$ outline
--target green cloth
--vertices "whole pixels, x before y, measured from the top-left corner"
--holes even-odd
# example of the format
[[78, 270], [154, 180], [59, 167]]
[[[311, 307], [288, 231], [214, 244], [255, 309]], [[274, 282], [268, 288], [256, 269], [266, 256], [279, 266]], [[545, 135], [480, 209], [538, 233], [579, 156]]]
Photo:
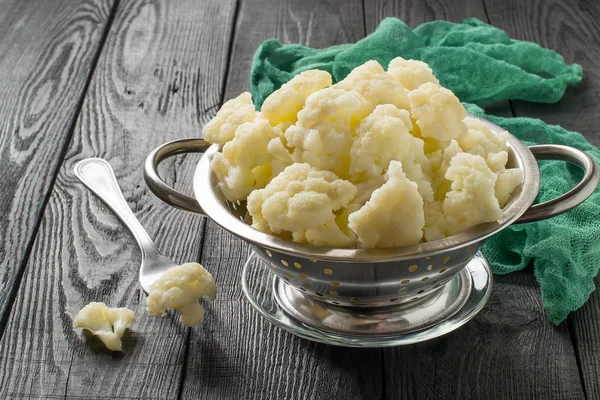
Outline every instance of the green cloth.
[[[311, 69], [321, 69], [330, 72], [336, 82], [342, 79], [355, 67], [374, 58], [386, 68], [390, 60], [398, 56], [427, 62], [442, 85], [452, 90], [464, 103], [470, 113], [483, 117], [503, 127], [528, 144], [550, 143], [565, 144], [582, 149], [592, 156], [596, 162], [600, 162], [600, 151], [585, 140], [580, 134], [530, 118], [503, 118], [486, 115], [475, 103], [483, 104], [500, 100], [524, 100], [533, 102], [552, 103], [561, 99], [568, 84], [581, 82], [582, 71], [579, 65], [566, 65], [561, 55], [532, 43], [510, 39], [505, 32], [475, 19], [469, 19], [460, 24], [441, 21], [425, 23], [412, 30], [397, 18], [384, 19], [375, 32], [355, 44], [346, 44], [323, 49], [313, 49], [294, 44], [284, 45], [276, 40], [268, 40], [256, 51], [251, 76], [253, 100], [259, 109], [267, 96], [298, 73]], [[486, 241], [483, 250], [495, 273], [504, 274], [525, 268], [532, 260], [535, 276], [541, 287], [542, 299], [550, 319], [557, 324], [565, 320], [568, 314], [582, 306], [595, 288], [593, 279], [600, 269], [600, 189], [596, 191], [588, 200], [576, 208], [560, 216], [538, 222], [511, 226]], [[537, 202], [551, 199], [571, 189], [582, 175], [577, 168], [558, 161], [549, 161], [540, 163], [542, 183]]]

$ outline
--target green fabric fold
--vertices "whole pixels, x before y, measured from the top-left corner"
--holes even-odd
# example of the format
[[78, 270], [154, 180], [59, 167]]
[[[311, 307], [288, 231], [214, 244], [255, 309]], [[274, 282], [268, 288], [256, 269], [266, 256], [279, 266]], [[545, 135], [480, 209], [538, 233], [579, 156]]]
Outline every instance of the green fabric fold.
[[[397, 56], [427, 62], [442, 85], [450, 89], [464, 102], [468, 112], [485, 118], [503, 127], [528, 144], [554, 143], [571, 145], [585, 151], [600, 163], [600, 151], [584, 139], [582, 135], [530, 118], [504, 118], [486, 115], [481, 108], [471, 103], [484, 104], [501, 100], [521, 100], [551, 104], [561, 99], [567, 86], [582, 80], [582, 71], [579, 65], [567, 65], [559, 54], [530, 42], [511, 39], [504, 31], [473, 18], [458, 24], [442, 21], [427, 22], [412, 30], [399, 19], [388, 18], [382, 21], [375, 32], [355, 44], [347, 44], [321, 49], [314, 49], [294, 44], [285, 45], [273, 39], [263, 43], [255, 54], [251, 75], [253, 100], [259, 109], [267, 96], [298, 73], [311, 69], [321, 69], [331, 73], [335, 82], [340, 81], [354, 68], [370, 60], [376, 60], [385, 67]], [[561, 216], [533, 223], [511, 226], [486, 241], [482, 250], [496, 274], [504, 274], [523, 269], [532, 261], [535, 276], [541, 287], [543, 303], [551, 320], [557, 324], [565, 320], [569, 313], [581, 307], [595, 288], [593, 279], [600, 269], [600, 190], [597, 190], [586, 202]], [[537, 202], [549, 200], [569, 190], [576, 185], [582, 173], [575, 168], [559, 161], [541, 162], [542, 183]]]

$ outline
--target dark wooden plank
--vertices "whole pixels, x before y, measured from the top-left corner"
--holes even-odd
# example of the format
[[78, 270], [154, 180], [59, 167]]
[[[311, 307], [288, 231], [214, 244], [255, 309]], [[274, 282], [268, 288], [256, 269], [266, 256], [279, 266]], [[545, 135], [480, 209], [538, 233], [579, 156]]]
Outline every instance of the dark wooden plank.
[[596, 146], [600, 145], [600, 136], [597, 128], [600, 122], [600, 112], [597, 107], [600, 102], [600, 41], [598, 37], [600, 26], [598, 19], [600, 12], [600, 4], [592, 0], [575, 1], [563, 0], [547, 0], [507, 1], [506, 2], [485, 0], [491, 22], [500, 28], [505, 30], [516, 39], [532, 41], [556, 51], [564, 57], [567, 63], [579, 63], [584, 69], [584, 80], [580, 84], [569, 87], [562, 100], [554, 104], [529, 103], [520, 101], [515, 101], [515, 112], [521, 116], [529, 116], [541, 118], [550, 124], [558, 124], [568, 129], [575, 130], [581, 133]]
[[[192, 330], [182, 397], [192, 399], [278, 399], [291, 398], [372, 399], [382, 397], [380, 349], [361, 350], [340, 348], [313, 343], [296, 337], [270, 325], [254, 311], [244, 297], [240, 283], [241, 271], [250, 247], [209, 221], [201, 261], [215, 276], [219, 292], [202, 330]], [[364, 36], [362, 5], [359, 1], [348, 1], [342, 6], [337, 2], [309, 1], [302, 2], [269, 0], [241, 1], [225, 98], [230, 98], [249, 88], [249, 73], [253, 53], [263, 40], [274, 37], [286, 42], [293, 42], [318, 47], [359, 40]]]
[[[554, 327], [548, 320], [540, 300], [539, 288], [530, 272], [521, 272], [506, 276], [496, 276], [492, 299], [479, 316], [456, 332], [432, 342], [404, 348], [384, 350], [384, 364], [386, 368], [386, 393], [389, 398], [468, 399], [509, 399], [532, 398], [578, 399], [584, 396], [578, 374], [577, 363], [567, 326]], [[449, 0], [414, 2], [400, 0], [375, 2], [371, 21], [367, 20], [367, 28], [374, 29], [378, 21], [387, 16], [398, 16], [413, 27], [429, 20], [442, 19], [458, 22], [469, 17], [476, 17], [484, 21], [488, 21], [484, 4], [479, 0], [457, 3]], [[511, 112], [507, 102], [489, 105], [487, 111], [497, 115], [510, 116]], [[506, 14], [503, 18], [511, 18], [511, 14]]]
[[[556, 51], [564, 57], [567, 63], [579, 63], [584, 69], [584, 80], [579, 84], [568, 88], [563, 99], [555, 104], [537, 104], [522, 102], [514, 102], [515, 113], [519, 116], [529, 116], [539, 118], [551, 124], [558, 124], [568, 129], [580, 132], [593, 144], [600, 145], [600, 136], [597, 129], [600, 124], [600, 26], [598, 20], [600, 5], [597, 1], [588, 0], [575, 2], [564, 0], [538, 1], [486, 1], [490, 21], [517, 39], [533, 41]], [[591, 296], [589, 301], [569, 318], [569, 324], [571, 328], [584, 386], [589, 399], [600, 398], [600, 316], [600, 297], [597, 290]]]
[[0, 5], [0, 120], [0, 168], [3, 174], [0, 201], [0, 338], [3, 331], [44, 207], [70, 136], [85, 87], [94, 65], [114, 1], [88, 0], [75, 3], [68, 0], [54, 0], [41, 2], [16, 0], [1, 0]]
[[[215, 107], [221, 100], [236, 1], [204, 1], [201, 6], [194, 0], [174, 2], [166, 0], [144, 1], [121, 1], [83, 106], [70, 147], [48, 204], [0, 350], [0, 398], [86, 398], [169, 399], [177, 397], [184, 365], [188, 330], [183, 328], [174, 313], [163, 319], [147, 316], [144, 297], [137, 282], [140, 255], [133, 238], [104, 205], [89, 192], [71, 173], [73, 164], [84, 157], [101, 156], [113, 165], [129, 204], [161, 248], [177, 262], [198, 260], [202, 242], [203, 218], [176, 211], [152, 196], [143, 183], [142, 166], [146, 155], [159, 144], [180, 137], [198, 136], [203, 123], [215, 114]], [[133, 308], [138, 320], [125, 336], [124, 354], [108, 354], [96, 340], [89, 340], [72, 328], [72, 319], [79, 309], [90, 301], [103, 301], [109, 305]], [[196, 156], [167, 163], [166, 178], [179, 189], [188, 190]]]

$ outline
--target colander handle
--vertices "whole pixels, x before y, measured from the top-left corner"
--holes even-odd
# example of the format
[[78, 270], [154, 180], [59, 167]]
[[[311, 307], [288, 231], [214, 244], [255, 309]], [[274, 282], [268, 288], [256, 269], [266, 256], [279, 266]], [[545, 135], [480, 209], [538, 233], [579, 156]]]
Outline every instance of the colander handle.
[[159, 198], [166, 203], [182, 210], [206, 216], [196, 199], [192, 198], [177, 191], [162, 180], [158, 173], [158, 167], [162, 161], [168, 158], [179, 154], [190, 153], [203, 153], [212, 145], [201, 139], [180, 139], [163, 144], [150, 153], [145, 162], [144, 169], [144, 179], [149, 189]]
[[582, 180], [572, 189], [566, 193], [556, 198], [530, 207], [515, 223], [524, 223], [537, 221], [553, 217], [563, 213], [575, 207], [587, 199], [594, 191], [598, 184], [599, 178], [598, 167], [592, 158], [584, 152], [573, 147], [560, 145], [549, 144], [545, 145], [529, 146], [529, 148], [537, 160], [557, 160], [569, 162], [582, 168], [584, 172]]

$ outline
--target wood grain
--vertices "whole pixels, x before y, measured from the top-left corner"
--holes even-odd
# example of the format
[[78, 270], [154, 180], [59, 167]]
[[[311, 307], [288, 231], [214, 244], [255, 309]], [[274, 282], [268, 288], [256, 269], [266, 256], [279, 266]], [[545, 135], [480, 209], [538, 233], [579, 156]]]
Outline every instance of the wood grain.
[[[600, 101], [600, 27], [597, 17], [600, 13], [600, 5], [593, 1], [569, 1], [563, 0], [490, 2], [485, 0], [491, 21], [517, 39], [533, 41], [556, 51], [564, 57], [567, 63], [578, 63], [583, 67], [584, 79], [581, 83], [568, 88], [562, 100], [554, 104], [537, 104], [522, 102], [514, 102], [515, 113], [519, 116], [527, 116], [539, 118], [551, 124], [558, 124], [568, 129], [580, 132], [593, 144], [600, 145], [600, 136], [597, 129], [600, 124], [600, 112], [597, 105]], [[569, 322], [583, 382], [588, 399], [600, 398], [600, 334], [600, 297], [596, 290], [584, 306], [569, 317]]]
[[487, 20], [482, 0], [467, 0], [461, 1], [459, 5], [455, 2], [444, 0], [424, 0], [420, 1], [400, 0], [367, 0], [365, 3], [365, 25], [368, 34], [374, 31], [381, 20], [386, 17], [395, 17], [400, 19], [408, 25], [413, 28], [425, 22], [442, 19], [454, 22], [460, 22], [465, 19], [471, 17], [476, 17], [483, 21]]
[[38, 2], [15, 0], [1, 0], [0, 5], [0, 123], [0, 169], [2, 173], [2, 189], [0, 193], [0, 338], [2, 333], [42, 214], [63, 154], [66, 149], [84, 90], [95, 61], [114, 1], [91, 0], [74, 3], [68, 0], [57, 0]]
[[[579, 399], [585, 396], [579, 379], [577, 362], [566, 323], [555, 329], [548, 320], [541, 303], [539, 288], [530, 271], [512, 274], [508, 276], [496, 276], [493, 297], [481, 314], [462, 328], [448, 336], [431, 342], [403, 348], [384, 350], [386, 392], [390, 398], [467, 399], [511, 399], [532, 398]], [[441, 1], [407, 2], [402, 0], [374, 2], [372, 21], [366, 20], [368, 29], [374, 28], [379, 20], [386, 16], [398, 16], [413, 27], [430, 20], [443, 19], [458, 22], [470, 17], [476, 17], [489, 23], [483, 2], [474, 0], [458, 4], [449, 0]], [[486, 106], [486, 111], [498, 115], [508, 116], [512, 114], [507, 101]], [[493, 1], [499, 5], [504, 3]]]
[[580, 132], [596, 146], [600, 145], [600, 138], [597, 127], [600, 123], [600, 112], [597, 105], [600, 101], [600, 41], [599, 37], [600, 25], [597, 18], [600, 13], [600, 5], [594, 1], [545, 0], [509, 1], [502, 2], [485, 0], [491, 22], [500, 28], [506, 30], [512, 38], [531, 41], [556, 51], [569, 63], [578, 63], [583, 67], [584, 79], [580, 84], [569, 87], [562, 100], [554, 104], [529, 103], [520, 101], [515, 102], [515, 111], [520, 116], [539, 117], [552, 124], [558, 124], [566, 128]]
[[[218, 284], [219, 294], [202, 329], [191, 332], [182, 398], [189, 399], [326, 399], [372, 399], [382, 397], [381, 364], [380, 349], [361, 350], [332, 347], [303, 340], [270, 325], [254, 311], [244, 297], [240, 283], [241, 271], [249, 253], [249, 246], [209, 221], [203, 248], [202, 263], [213, 273]], [[233, 45], [233, 49], [226, 89], [226, 98], [230, 98], [249, 88], [250, 65], [254, 51], [265, 39], [276, 37], [282, 41], [322, 47], [345, 42], [354, 42], [364, 37], [362, 5], [359, 1], [348, 1], [342, 6], [334, 2], [322, 1], [309, 1], [301, 2], [269, 0], [241, 1]]]
[[[203, 219], [183, 213], [160, 202], [144, 187], [142, 176], [142, 164], [147, 154], [160, 143], [181, 137], [199, 136], [201, 125], [215, 114], [215, 107], [221, 100], [236, 1], [205, 1], [201, 8], [196, 1], [121, 1], [82, 108], [69, 149], [48, 203], [4, 338], [0, 344], [0, 398], [86, 398], [169, 399], [177, 396], [184, 365], [188, 331], [183, 328], [174, 313], [163, 319], [147, 316], [144, 297], [137, 282], [140, 254], [132, 237], [105, 205], [93, 196], [71, 173], [73, 164], [82, 158], [96, 156], [105, 158], [112, 164], [129, 205], [159, 246], [177, 262], [199, 260], [202, 240]], [[98, 343], [72, 328], [73, 317], [88, 301], [102, 301], [111, 306], [129, 307], [136, 313], [137, 321], [124, 337], [124, 353], [109, 353]], [[165, 177], [179, 189], [189, 190], [195, 156], [167, 162]]]

